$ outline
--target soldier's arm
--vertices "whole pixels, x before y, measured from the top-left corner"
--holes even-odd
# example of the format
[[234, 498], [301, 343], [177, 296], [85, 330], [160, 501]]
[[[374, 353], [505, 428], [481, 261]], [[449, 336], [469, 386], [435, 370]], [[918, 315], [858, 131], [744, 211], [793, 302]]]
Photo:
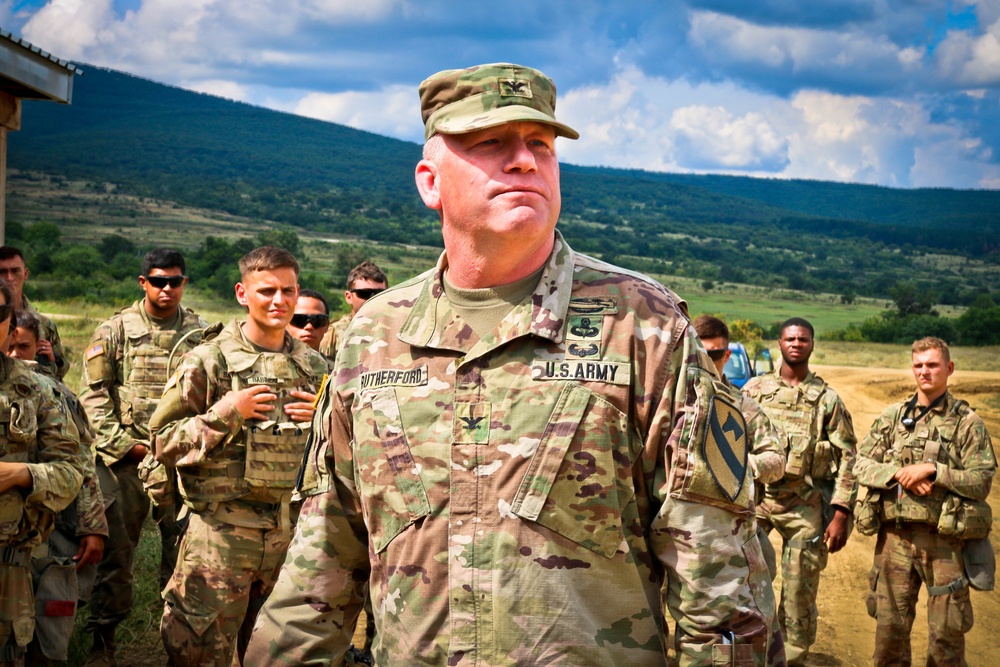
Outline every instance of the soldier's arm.
[[901, 467], [891, 461], [885, 461], [885, 455], [891, 448], [892, 444], [891, 435], [894, 422], [894, 413], [884, 413], [877, 418], [870, 431], [861, 443], [859, 447], [854, 469], [857, 481], [866, 487], [883, 489], [894, 487], [897, 483], [895, 476]]
[[959, 495], [975, 500], [986, 500], [991, 488], [992, 479], [996, 469], [996, 460], [990, 437], [982, 420], [971, 414], [961, 421], [957, 439], [960, 449], [961, 466], [956, 466], [951, 462], [943, 463], [940, 456], [936, 466], [935, 485], [942, 486]]
[[660, 504], [649, 529], [651, 550], [666, 569], [666, 610], [676, 623], [680, 665], [729, 664], [735, 654], [737, 664], [766, 665], [768, 646], [781, 639], [773, 637], [769, 629], [774, 613], [774, 601], [766, 568], [748, 508], [717, 506], [682, 499], [683, 471], [689, 452], [700, 444], [708, 428], [707, 415], [713, 389], [708, 370], [697, 368], [698, 356], [691, 351], [695, 343], [693, 330], [679, 332], [685, 339], [672, 356], [670, 376], [648, 434], [646, 452], [656, 452], [657, 458], [652, 495]]
[[747, 423], [748, 433], [753, 443], [750, 455], [750, 461], [755, 480], [762, 484], [769, 484], [782, 478], [786, 462], [784, 436], [766, 415], [758, 402], [748, 396], [744, 395], [741, 402], [741, 410]]
[[857, 484], [854, 471], [855, 461], [857, 454], [857, 441], [854, 431], [852, 418], [845, 404], [836, 394], [828, 390], [823, 397], [825, 407], [824, 438], [840, 451], [840, 460], [834, 485], [834, 491], [831, 504], [848, 512], [852, 511], [857, 493]]
[[156, 409], [150, 419], [149, 427], [155, 459], [167, 465], [177, 467], [196, 465], [206, 460], [210, 452], [229, 438], [238, 434], [246, 421], [228, 393], [216, 399], [219, 379], [224, 375], [224, 361], [211, 354], [200, 355], [197, 348], [184, 357], [179, 368], [168, 381]]
[[346, 409], [337, 400], [334, 409], [318, 413], [314, 423], [324, 422], [317, 432], [330, 433], [330, 440], [321, 444], [324, 451], [336, 451], [327, 457], [326, 466], [335, 471], [331, 489], [305, 499], [292, 541], [275, 586], [259, 615], [245, 660], [247, 665], [341, 665], [349, 645], [364, 601], [365, 587], [369, 576], [368, 541], [353, 477], [353, 465]]
[[121, 424], [121, 416], [117, 410], [118, 375], [119, 367], [118, 352], [122, 337], [109, 322], [104, 322], [95, 332], [84, 354], [82, 377], [83, 390], [80, 396], [80, 400], [96, 433], [95, 445], [97, 453], [108, 466], [125, 457], [137, 443]]
[[67, 424], [68, 418], [60, 408], [51, 389], [40, 386], [36, 399], [37, 421], [36, 435], [38, 451], [38, 462], [25, 464], [31, 477], [30, 489], [25, 498], [26, 506], [40, 506], [57, 513], [71, 504], [81, 488], [83, 476], [83, 468], [79, 455], [79, 439], [73, 435]]

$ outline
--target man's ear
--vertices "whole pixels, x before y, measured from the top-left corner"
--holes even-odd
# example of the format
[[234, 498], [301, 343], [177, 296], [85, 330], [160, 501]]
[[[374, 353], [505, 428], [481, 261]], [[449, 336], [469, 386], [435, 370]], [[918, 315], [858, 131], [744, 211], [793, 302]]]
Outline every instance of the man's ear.
[[421, 197], [426, 206], [434, 210], [441, 210], [441, 202], [438, 177], [438, 166], [428, 160], [422, 160], [416, 165], [415, 176], [416, 186]]
[[237, 282], [235, 286], [235, 292], [237, 301], [241, 306], [248, 307], [248, 305], [245, 286], [241, 282]]

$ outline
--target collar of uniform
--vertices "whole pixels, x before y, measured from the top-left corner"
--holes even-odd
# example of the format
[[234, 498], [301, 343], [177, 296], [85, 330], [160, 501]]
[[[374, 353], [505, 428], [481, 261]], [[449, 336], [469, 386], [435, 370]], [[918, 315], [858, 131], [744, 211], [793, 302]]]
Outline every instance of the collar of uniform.
[[[304, 376], [310, 377], [325, 372], [326, 364], [321, 355], [285, 332], [283, 345], [280, 353], [287, 355], [292, 362]], [[234, 343], [246, 353], [228, 361], [232, 370], [239, 372], [249, 369], [256, 363], [258, 358], [264, 353], [247, 338], [240, 320], [233, 320], [224, 328], [224, 333], [228, 333]], [[321, 365], [315, 365], [314, 361]]]
[[[527, 333], [560, 343], [562, 339], [564, 323], [572, 290], [574, 253], [556, 229], [553, 250], [545, 266], [538, 284], [529, 298], [514, 308], [499, 326], [506, 327], [505, 341]], [[443, 285], [444, 272], [447, 267], [446, 253], [442, 253], [431, 277], [426, 280], [398, 334], [400, 341], [414, 346], [467, 351], [469, 338], [468, 325], [443, 317], [450, 309]]]

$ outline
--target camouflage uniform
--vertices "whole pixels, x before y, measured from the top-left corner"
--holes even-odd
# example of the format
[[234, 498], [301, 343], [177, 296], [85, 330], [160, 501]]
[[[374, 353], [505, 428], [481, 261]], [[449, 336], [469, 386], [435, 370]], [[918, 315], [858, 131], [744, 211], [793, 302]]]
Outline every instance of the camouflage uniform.
[[340, 318], [332, 322], [321, 342], [319, 351], [327, 358], [335, 360], [336, 358], [339, 346], [344, 339], [344, 334], [352, 319], [352, 313], [347, 313]]
[[39, 338], [47, 340], [51, 344], [55, 359], [54, 363], [43, 357], [35, 357], [41, 367], [40, 371], [48, 375], [64, 378], [70, 367], [70, 363], [66, 358], [56, 324], [49, 318], [38, 312], [26, 297], [22, 295], [22, 302], [18, 312], [30, 312], [36, 315], [39, 321]]
[[19, 362], [4, 355], [0, 356], [0, 461], [27, 463], [32, 480], [30, 489], [11, 488], [0, 494], [0, 665], [24, 665], [24, 650], [33, 636], [36, 609], [29, 566], [33, 549], [47, 540], [55, 522], [55, 515], [70, 504], [80, 491], [82, 479], [79, 443], [68, 430], [66, 417], [51, 390], [39, 382], [38, 377]]
[[[314, 422], [314, 441], [329, 443], [330, 453], [319, 460], [320, 445], [308, 450], [304, 480], [312, 480], [288, 557], [256, 627], [246, 664], [342, 664], [369, 583], [376, 622], [375, 663], [383, 667], [423, 665], [666, 665], [665, 610], [672, 613], [682, 664], [778, 664], [783, 658], [780, 639], [768, 631], [774, 612], [773, 594], [754, 531], [745, 427], [737, 409], [714, 392], [712, 366], [688, 321], [684, 303], [656, 282], [572, 252], [557, 232], [554, 249], [534, 291], [478, 342], [443, 294], [444, 257], [433, 270], [369, 300], [350, 325], [334, 377], [324, 385]], [[722, 430], [740, 436], [719, 443]]]
[[[315, 393], [327, 367], [321, 355], [286, 334], [283, 352], [265, 352], [254, 346], [245, 336], [239, 322], [233, 321], [218, 335], [187, 354], [176, 374], [169, 381], [151, 423], [157, 460], [176, 467], [179, 491], [186, 505], [194, 512], [181, 544], [177, 567], [163, 594], [165, 605], [160, 634], [172, 665], [230, 667], [237, 647], [241, 658], [260, 604], [270, 591], [290, 540], [292, 489], [301, 461], [310, 425], [292, 422], [283, 411], [284, 404], [300, 400], [288, 395], [293, 389]], [[247, 423], [224, 395], [258, 384], [268, 384], [279, 397], [269, 421]]]
[[[81, 400], [97, 433], [96, 448], [103, 491], [110, 501], [107, 514], [111, 532], [104, 556], [99, 566], [86, 628], [99, 636], [98, 642], [113, 643], [114, 629], [131, 613], [134, 581], [132, 570], [135, 553], [150, 504], [139, 477], [138, 464], [126, 456], [135, 444], [149, 445], [148, 423], [169, 374], [167, 366], [172, 350], [174, 364], [200, 341], [200, 333], [187, 334], [204, 328], [208, 324], [189, 309], [179, 308], [173, 322], [166, 324], [153, 320], [146, 311], [143, 299], [120, 311], [96, 329], [86, 350], [82, 381], [84, 389]], [[154, 516], [161, 534], [160, 587], [164, 586], [172, 573], [183, 523], [178, 523], [175, 508], [154, 508]]]
[[792, 387], [780, 377], [780, 368], [771, 374], [753, 378], [744, 386], [743, 392], [758, 401], [773, 423], [784, 432], [788, 446], [787, 461], [783, 478], [766, 486], [764, 499], [757, 509], [757, 516], [766, 532], [776, 528], [783, 540], [781, 597], [778, 611], [789, 661], [802, 661], [816, 637], [818, 611], [816, 604], [820, 574], [827, 564], [828, 550], [823, 540], [824, 532], [832, 517], [833, 506], [851, 512], [858, 488], [852, 471], [856, 452], [856, 441], [850, 414], [840, 398], [821, 378], [810, 372], [799, 385]]
[[[859, 482], [873, 495], [881, 521], [871, 578], [872, 591], [869, 609], [877, 618], [874, 665], [911, 665], [910, 635], [921, 585], [927, 585], [929, 638], [927, 665], [964, 665], [965, 635], [974, 623], [970, 595], [963, 564], [963, 538], [982, 538], [989, 529], [988, 505], [984, 507], [996, 466], [992, 444], [982, 420], [963, 402], [949, 394], [910, 430], [900, 422], [908, 402], [895, 403], [882, 413], [861, 445], [855, 469]], [[933, 491], [927, 496], [918, 496], [900, 486], [893, 477], [902, 466], [923, 461], [937, 464]], [[965, 513], [967, 533], [958, 532], [948, 519]], [[980, 526], [973, 526], [968, 520], [975, 509], [979, 509]]]
[[[57, 515], [54, 529], [47, 543], [37, 546], [32, 555], [32, 569], [38, 613], [34, 638], [28, 650], [28, 661], [35, 667], [66, 660], [78, 602], [88, 600], [96, 574], [96, 564], [89, 564], [79, 569], [73, 559], [84, 536], [99, 535], [107, 541], [109, 533], [103, 498], [97, 476], [93, 446], [95, 433], [78, 399], [68, 387], [58, 380], [39, 372], [36, 379], [51, 390], [68, 416], [67, 431], [80, 442], [79, 459], [83, 475], [83, 484], [74, 502]], [[25, 362], [29, 368], [44, 368], [33, 362]]]

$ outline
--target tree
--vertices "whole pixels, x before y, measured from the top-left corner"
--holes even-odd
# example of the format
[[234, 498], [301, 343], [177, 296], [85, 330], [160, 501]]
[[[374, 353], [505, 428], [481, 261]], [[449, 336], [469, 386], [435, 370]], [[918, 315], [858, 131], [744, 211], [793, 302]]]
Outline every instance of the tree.
[[898, 317], [904, 317], [914, 315], [933, 314], [932, 310], [935, 300], [935, 294], [929, 290], [920, 290], [913, 282], [900, 282], [889, 289], [889, 293], [896, 307]]

